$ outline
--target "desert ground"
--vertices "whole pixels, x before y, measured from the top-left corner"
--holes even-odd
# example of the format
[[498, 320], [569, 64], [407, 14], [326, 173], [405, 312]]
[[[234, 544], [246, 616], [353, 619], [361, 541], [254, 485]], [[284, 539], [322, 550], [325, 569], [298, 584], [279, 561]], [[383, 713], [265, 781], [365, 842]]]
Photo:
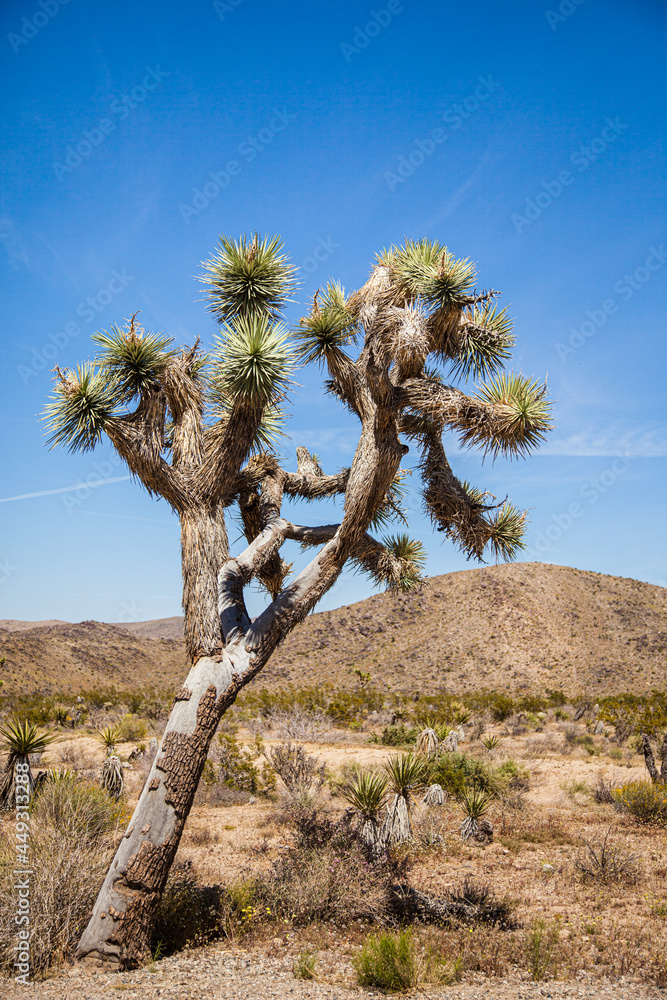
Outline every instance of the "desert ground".
[[[515, 928], [414, 925], [416, 958], [436, 952], [444, 958], [442, 983], [434, 982], [432, 972], [415, 988], [424, 997], [650, 997], [667, 983], [667, 841], [662, 827], [643, 823], [601, 799], [600, 790], [647, 779], [644, 763], [630, 740], [619, 744], [612, 727], [597, 724], [592, 710], [574, 723], [572, 705], [556, 712], [516, 715], [501, 722], [468, 720], [458, 751], [494, 770], [510, 759], [522, 773], [519, 786], [493, 798], [488, 815], [494, 827], [492, 843], [463, 842], [459, 831], [463, 813], [454, 795], [443, 806], [427, 807], [415, 795], [412, 808], [413, 839], [400, 848], [409, 863], [409, 883], [432, 896], [443, 897], [469, 877], [511, 904]], [[353, 959], [374, 927], [368, 920], [319, 920], [298, 924], [253, 916], [227, 936], [156, 958], [144, 969], [120, 973], [92, 963], [73, 965], [66, 959], [32, 986], [16, 986], [4, 979], [3, 996], [36, 998], [167, 997], [362, 997], [379, 995], [358, 986]], [[215, 781], [201, 787], [174, 864], [189, 869], [203, 886], [242, 884], [270, 870], [292, 844], [293, 826], [288, 789], [279, 779], [271, 795], [252, 795]], [[324, 768], [308, 799], [321, 815], [340, 818], [347, 804], [338, 793], [339, 782], [357, 768], [380, 769], [388, 758], [414, 748], [376, 744], [392, 727], [373, 726], [371, 719], [360, 730], [334, 729], [318, 740], [301, 740], [304, 750]], [[63, 731], [38, 764], [43, 769], [67, 768], [93, 780], [104, 760], [104, 751], [92, 733]], [[578, 870], [576, 862], [590, 859], [586, 842], [598, 851], [604, 839], [627, 868], [618, 878]], [[260, 727], [267, 755], [285, 739], [284, 721], [277, 731], [270, 718], [260, 726], [257, 719], [236, 732], [237, 743], [251, 753]], [[146, 777], [140, 761], [125, 767], [125, 805], [130, 811]], [[303, 954], [315, 956], [311, 979], [300, 978], [299, 959]], [[125, 762], [137, 744], [129, 740], [116, 749]], [[488, 751], [482, 740], [497, 736], [498, 746]], [[9, 836], [9, 821], [3, 822], [3, 836]]]

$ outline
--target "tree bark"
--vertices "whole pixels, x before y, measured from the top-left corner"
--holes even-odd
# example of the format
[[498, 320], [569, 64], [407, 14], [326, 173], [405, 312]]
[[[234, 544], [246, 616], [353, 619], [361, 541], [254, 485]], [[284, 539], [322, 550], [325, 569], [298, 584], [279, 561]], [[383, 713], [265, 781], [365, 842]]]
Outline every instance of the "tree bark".
[[641, 739], [641, 743], [639, 752], [644, 756], [646, 767], [649, 773], [652, 782], [657, 782], [661, 780], [656, 767], [653, 751], [647, 734], [643, 732]]
[[123, 968], [137, 967], [147, 956], [155, 914], [207, 756], [209, 746], [223, 712], [233, 702], [239, 688], [237, 669], [228, 655], [217, 660], [206, 656], [196, 662], [179, 692], [152, 767], [127, 830], [119, 846], [95, 905], [92, 916], [79, 944], [77, 958], [96, 953], [101, 957], [117, 960]]

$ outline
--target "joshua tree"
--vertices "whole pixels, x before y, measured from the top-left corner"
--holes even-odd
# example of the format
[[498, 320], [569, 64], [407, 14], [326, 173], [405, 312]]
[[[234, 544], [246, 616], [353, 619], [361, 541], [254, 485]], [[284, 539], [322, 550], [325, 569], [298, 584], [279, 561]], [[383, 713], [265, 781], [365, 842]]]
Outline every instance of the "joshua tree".
[[[401, 463], [412, 446], [418, 454], [425, 508], [437, 529], [478, 560], [486, 549], [506, 560], [520, 549], [525, 514], [454, 476], [443, 447], [442, 432], [453, 431], [462, 443], [495, 455], [524, 455], [539, 444], [550, 424], [546, 387], [526, 377], [502, 373], [513, 343], [510, 318], [493, 304], [498, 292], [475, 292], [475, 265], [457, 259], [437, 241], [410, 242], [380, 254], [366, 283], [349, 297], [336, 283], [317, 293], [291, 344], [280, 317], [295, 284], [295, 274], [278, 239], [255, 238], [222, 239], [201, 275], [222, 334], [208, 357], [195, 345], [176, 349], [168, 337], [143, 331], [134, 318], [126, 328], [95, 334], [98, 357], [72, 371], [57, 370], [54, 394], [46, 412], [52, 443], [76, 451], [92, 450], [104, 434], [150, 494], [164, 497], [180, 517], [186, 645], [193, 666], [176, 698], [153, 768], [79, 946], [79, 955], [95, 951], [131, 966], [145, 955], [153, 917], [218, 723], [239, 692], [262, 669], [281, 640], [312, 610], [350, 561], [394, 591], [417, 588], [425, 558], [422, 546], [402, 534], [377, 541], [370, 532], [403, 517]], [[297, 471], [282, 468], [272, 448], [281, 427], [281, 413], [296, 363], [318, 362], [328, 370], [326, 389], [360, 420], [360, 437], [350, 468], [328, 475], [306, 448], [297, 448]], [[309, 499], [344, 497], [342, 522], [310, 528], [291, 522], [282, 513], [283, 497]], [[311, 563], [292, 580], [279, 551], [287, 539], [318, 549]], [[253, 579], [265, 587], [273, 600], [253, 622], [244, 603], [244, 589]], [[248, 547], [231, 555], [225, 521], [231, 505], [238, 505]], [[451, 379], [487, 379], [472, 395], [450, 384]]]

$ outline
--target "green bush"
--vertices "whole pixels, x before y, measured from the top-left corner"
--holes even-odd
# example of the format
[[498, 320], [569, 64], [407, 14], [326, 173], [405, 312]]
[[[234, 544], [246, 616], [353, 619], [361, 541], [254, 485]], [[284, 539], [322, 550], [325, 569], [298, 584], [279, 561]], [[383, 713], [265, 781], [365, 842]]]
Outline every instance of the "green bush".
[[511, 757], [500, 763], [493, 773], [493, 780], [495, 784], [495, 791], [501, 794], [508, 791], [525, 791], [529, 788], [530, 780], [530, 772], [526, 767], [517, 764]]
[[408, 929], [397, 933], [387, 932], [370, 935], [365, 941], [360, 951], [353, 961], [357, 976], [359, 986], [376, 988], [386, 993], [393, 993], [406, 991], [417, 984], [417, 968], [412, 931]]
[[599, 702], [600, 710], [598, 714], [601, 720], [614, 726], [618, 736], [625, 739], [626, 735], [645, 733], [654, 738], [667, 728], [667, 693], [655, 690], [649, 695], [622, 694], [600, 698]]
[[426, 773], [425, 780], [427, 785], [438, 784], [453, 797], [460, 795], [468, 788], [474, 788], [487, 792], [495, 792], [495, 784], [492, 770], [486, 763], [464, 753], [452, 752], [426, 762]]
[[236, 727], [228, 725], [218, 733], [218, 746], [212, 755], [217, 763], [217, 774], [214, 765], [205, 772], [204, 779], [208, 785], [220, 780], [228, 788], [240, 791], [246, 791], [252, 794], [272, 794], [276, 787], [276, 777], [272, 768], [265, 761], [260, 768], [256, 762], [263, 753], [264, 745], [261, 737], [256, 736], [252, 749], [246, 749], [241, 746], [238, 740]]
[[256, 714], [268, 719], [274, 711], [288, 712], [296, 708], [311, 712], [320, 712], [328, 716], [333, 722], [350, 727], [362, 723], [371, 712], [381, 710], [386, 696], [372, 687], [364, 685], [350, 690], [343, 688], [335, 688], [330, 682], [320, 685], [295, 688], [291, 685], [277, 689], [263, 688], [258, 691], [244, 691], [237, 700], [237, 707], [241, 718], [251, 717]]
[[555, 977], [557, 970], [557, 953], [560, 929], [559, 917], [549, 925], [544, 918], [536, 918], [529, 929], [526, 938], [527, 956], [533, 980], [537, 982], [548, 978], [550, 972]]
[[630, 781], [620, 787], [612, 790], [612, 797], [617, 808], [632, 815], [640, 824], [663, 826], [667, 825], [667, 785], [661, 782], [654, 783], [649, 781]]
[[31, 818], [34, 823], [59, 831], [65, 835], [80, 836], [83, 841], [93, 841], [111, 833], [129, 819], [129, 814], [123, 804], [112, 799], [106, 791], [97, 785], [79, 778], [74, 772], [65, 770], [52, 772], [50, 777], [40, 786], [30, 805]]
[[118, 723], [117, 728], [121, 742], [138, 742], [146, 737], [148, 730], [146, 722], [132, 713], [127, 713]]
[[413, 745], [416, 741], [419, 731], [416, 727], [407, 727], [402, 723], [391, 725], [384, 727], [380, 736], [374, 733], [368, 742], [377, 743], [386, 746], [406, 746]]

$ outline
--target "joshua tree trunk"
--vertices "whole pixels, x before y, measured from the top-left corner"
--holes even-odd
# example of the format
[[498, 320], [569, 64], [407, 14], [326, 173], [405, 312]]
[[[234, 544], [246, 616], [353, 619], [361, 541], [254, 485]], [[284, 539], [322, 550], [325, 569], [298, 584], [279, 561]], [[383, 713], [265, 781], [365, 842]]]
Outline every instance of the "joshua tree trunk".
[[124, 968], [136, 967], [147, 955], [156, 910], [190, 810], [213, 737], [224, 711], [232, 704], [241, 688], [261, 669], [282, 636], [286, 620], [300, 621], [340, 573], [337, 539], [331, 539], [278, 602], [274, 602], [251, 626], [240, 595], [240, 584], [244, 577], [271, 555], [277, 542], [288, 534], [299, 535], [301, 530], [278, 518], [236, 560], [229, 560], [220, 575], [220, 620], [224, 637], [229, 640], [222, 655], [202, 657], [196, 661], [178, 694], [150, 772], [133, 815], [97, 899], [91, 918], [78, 946], [77, 957], [94, 954], [117, 961]]
[[237, 687], [229, 658], [225, 657], [219, 662], [205, 656], [196, 662], [178, 694], [157, 754], [134, 813], [97, 900], [91, 919], [79, 944], [78, 956], [93, 952], [118, 959], [123, 967], [133, 967], [145, 957], [157, 906], [189, 812], [206, 759], [209, 745], [224, 709], [234, 700]]
[[667, 782], [667, 732], [665, 735], [660, 750], [661, 767], [659, 773], [656, 766], [655, 759], [648, 735], [644, 732], [641, 737], [641, 742], [639, 752], [645, 757], [645, 764], [650, 776], [652, 782]]

